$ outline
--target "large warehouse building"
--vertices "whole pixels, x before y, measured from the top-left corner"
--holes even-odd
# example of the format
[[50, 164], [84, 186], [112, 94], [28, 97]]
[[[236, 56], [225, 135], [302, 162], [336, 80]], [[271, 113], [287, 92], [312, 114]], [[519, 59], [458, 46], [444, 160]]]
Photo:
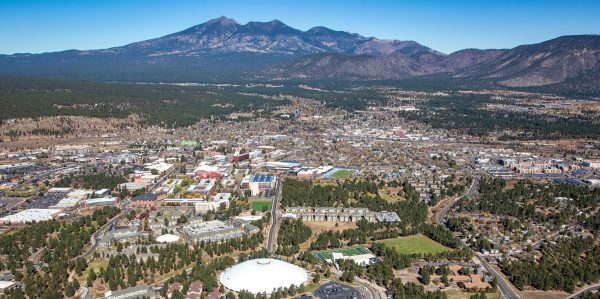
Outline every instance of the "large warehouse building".
[[296, 287], [306, 283], [308, 279], [308, 275], [305, 269], [289, 263], [276, 259], [256, 259], [243, 262], [232, 267], [224, 271], [220, 276], [220, 282], [228, 289], [237, 292], [244, 290], [254, 294], [265, 293], [269, 294], [273, 291], [279, 288], [288, 288], [293, 285]]

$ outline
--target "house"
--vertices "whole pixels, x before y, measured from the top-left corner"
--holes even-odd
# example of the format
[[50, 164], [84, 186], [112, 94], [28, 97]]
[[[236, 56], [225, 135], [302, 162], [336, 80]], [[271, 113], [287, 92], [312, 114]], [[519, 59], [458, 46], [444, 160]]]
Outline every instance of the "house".
[[183, 288], [183, 286], [182, 284], [178, 282], [175, 282], [170, 285], [169, 286], [167, 292], [167, 298], [172, 298], [173, 292], [177, 291], [181, 292]]
[[192, 282], [189, 287], [187, 294], [186, 299], [200, 299], [202, 291], [203, 285], [204, 284], [200, 281], [199, 280]]

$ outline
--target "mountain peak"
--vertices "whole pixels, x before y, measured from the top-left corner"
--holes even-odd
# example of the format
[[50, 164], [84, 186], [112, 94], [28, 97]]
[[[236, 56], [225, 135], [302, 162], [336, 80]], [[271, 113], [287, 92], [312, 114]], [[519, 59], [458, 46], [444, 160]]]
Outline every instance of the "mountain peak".
[[227, 18], [226, 16], [222, 16], [217, 18], [211, 19], [204, 23], [209, 24], [219, 23], [222, 25], [234, 24], [238, 24], [240, 23], [236, 20], [231, 18]]

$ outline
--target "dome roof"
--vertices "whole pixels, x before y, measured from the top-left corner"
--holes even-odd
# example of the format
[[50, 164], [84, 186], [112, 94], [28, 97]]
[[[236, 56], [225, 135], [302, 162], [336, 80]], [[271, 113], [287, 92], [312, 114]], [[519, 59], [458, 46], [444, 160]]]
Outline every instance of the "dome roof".
[[278, 288], [286, 288], [292, 285], [298, 286], [305, 283], [308, 279], [308, 274], [304, 269], [292, 264], [276, 259], [256, 259], [243, 262], [232, 267], [224, 271], [220, 276], [220, 282], [228, 289], [238, 292], [244, 290], [256, 294], [265, 292], [269, 294], [274, 290]]
[[176, 235], [170, 234], [163, 234], [165, 235], [158, 236], [155, 240], [161, 243], [170, 243], [178, 241], [180, 237]]

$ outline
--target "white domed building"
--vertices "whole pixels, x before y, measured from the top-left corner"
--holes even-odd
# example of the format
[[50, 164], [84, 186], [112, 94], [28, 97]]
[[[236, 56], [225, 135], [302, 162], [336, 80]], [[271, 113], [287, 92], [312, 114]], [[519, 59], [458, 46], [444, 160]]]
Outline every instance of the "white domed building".
[[163, 234], [165, 235], [158, 236], [156, 239], [157, 242], [162, 243], [172, 243], [177, 242], [180, 238], [179, 236], [171, 234]]
[[244, 290], [254, 294], [265, 293], [270, 294], [275, 290], [279, 288], [288, 288], [292, 285], [297, 287], [307, 282], [308, 278], [308, 274], [306, 270], [295, 265], [276, 259], [253, 259], [237, 264], [226, 270], [220, 276], [220, 281], [223, 286], [230, 290], [237, 292]]

